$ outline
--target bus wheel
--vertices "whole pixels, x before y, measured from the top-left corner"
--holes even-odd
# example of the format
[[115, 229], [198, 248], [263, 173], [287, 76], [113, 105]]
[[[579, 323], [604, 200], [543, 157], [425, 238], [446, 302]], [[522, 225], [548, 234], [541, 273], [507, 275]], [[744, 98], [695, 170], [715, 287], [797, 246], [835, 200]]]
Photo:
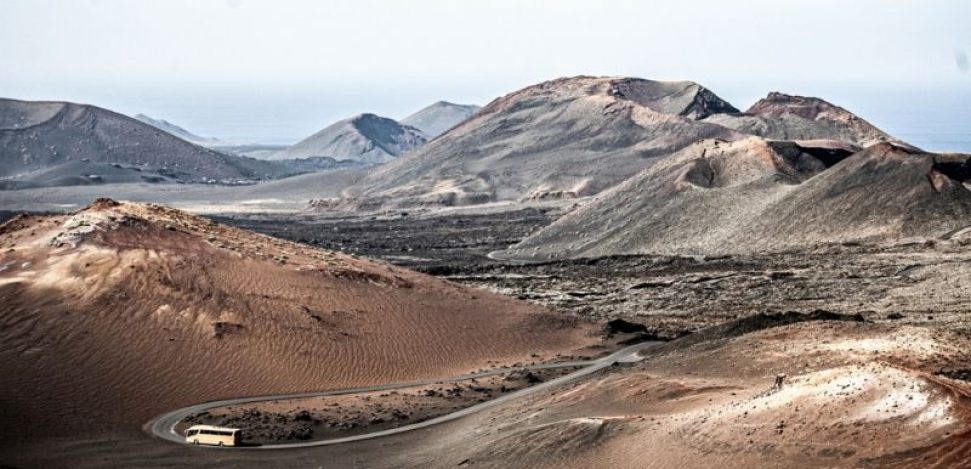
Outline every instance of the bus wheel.
[[221, 440], [218, 444], [218, 446], [222, 447], [223, 445], [224, 447], [224, 444]]
[[194, 440], [193, 443], [193, 444], [198, 446], [199, 445], [199, 441], [198, 440]]

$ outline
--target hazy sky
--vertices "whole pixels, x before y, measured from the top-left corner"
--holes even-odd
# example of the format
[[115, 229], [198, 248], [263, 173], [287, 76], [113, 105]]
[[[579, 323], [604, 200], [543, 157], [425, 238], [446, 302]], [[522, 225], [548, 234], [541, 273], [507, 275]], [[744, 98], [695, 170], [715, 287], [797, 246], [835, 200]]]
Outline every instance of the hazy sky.
[[[820, 95], [899, 133], [945, 131], [955, 135], [971, 132], [971, 72], [967, 63], [971, 48], [971, 1], [758, 0], [748, 1], [493, 1], [445, 0], [378, 1], [182, 0], [0, 0], [0, 97], [84, 101], [131, 114], [142, 112], [179, 123], [200, 134], [289, 143], [339, 118], [367, 111], [398, 118], [438, 99], [484, 104], [492, 98], [536, 82], [569, 74], [626, 75], [657, 79], [690, 79], [700, 82], [741, 108], [771, 90]], [[949, 116], [935, 123], [926, 118], [937, 108]]]

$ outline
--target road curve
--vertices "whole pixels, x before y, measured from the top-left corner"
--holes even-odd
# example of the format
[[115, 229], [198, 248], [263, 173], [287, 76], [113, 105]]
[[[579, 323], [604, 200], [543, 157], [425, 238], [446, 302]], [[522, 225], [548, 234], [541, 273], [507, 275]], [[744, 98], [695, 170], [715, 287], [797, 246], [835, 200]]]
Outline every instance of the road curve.
[[333, 439], [257, 446], [223, 447], [206, 447], [225, 449], [265, 450], [288, 449], [333, 445], [388, 436], [428, 427], [463, 417], [514, 399], [539, 392], [587, 376], [617, 363], [633, 363], [645, 358], [640, 353], [658, 344], [658, 342], [645, 342], [626, 347], [611, 354], [595, 360], [554, 363], [521, 367], [500, 369], [451, 377], [337, 390], [251, 397], [213, 401], [177, 409], [157, 417], [143, 427], [155, 437], [185, 445], [185, 437], [176, 432], [176, 425], [191, 414], [219, 407], [267, 401], [330, 396], [387, 390], [458, 381], [495, 375], [520, 370], [533, 370], [583, 366], [583, 368], [572, 373], [483, 402], [439, 417], [403, 426], [370, 433]]

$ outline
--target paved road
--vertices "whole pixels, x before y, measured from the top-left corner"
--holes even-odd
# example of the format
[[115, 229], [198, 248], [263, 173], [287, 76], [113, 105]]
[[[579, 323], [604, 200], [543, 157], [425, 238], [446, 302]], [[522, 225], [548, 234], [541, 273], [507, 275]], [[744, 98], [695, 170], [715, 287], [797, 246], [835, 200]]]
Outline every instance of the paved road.
[[647, 342], [629, 346], [602, 358], [586, 361], [563, 362], [512, 368], [499, 369], [440, 379], [432, 379], [408, 382], [329, 391], [262, 396], [214, 401], [181, 408], [159, 416], [145, 425], [146, 430], [157, 437], [177, 443], [185, 444], [185, 437], [175, 431], [175, 426], [190, 414], [225, 406], [267, 401], [329, 396], [388, 390], [434, 384], [460, 381], [506, 373], [511, 371], [561, 368], [568, 367], [584, 367], [574, 372], [527, 388], [513, 392], [479, 404], [431, 419], [395, 428], [364, 434], [333, 439], [255, 446], [244, 446], [224, 449], [242, 449], [263, 450], [288, 449], [332, 445], [383, 437], [431, 426], [463, 417], [500, 404], [507, 401], [549, 389], [594, 373], [617, 363], [633, 363], [641, 360], [645, 357], [639, 353], [653, 347], [658, 342]]

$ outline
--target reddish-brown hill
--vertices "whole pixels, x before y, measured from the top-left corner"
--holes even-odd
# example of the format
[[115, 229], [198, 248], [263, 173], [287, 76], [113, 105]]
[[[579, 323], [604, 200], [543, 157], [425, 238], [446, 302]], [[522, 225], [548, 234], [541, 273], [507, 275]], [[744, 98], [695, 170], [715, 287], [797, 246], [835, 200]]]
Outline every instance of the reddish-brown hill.
[[45, 217], [21, 216], [0, 227], [0, 368], [0, 441], [84, 432], [133, 431], [154, 415], [188, 404], [228, 397], [328, 389], [450, 375], [485, 367], [488, 360], [503, 362], [525, 360], [530, 354], [569, 350], [590, 341], [583, 327], [553, 316], [541, 308], [402, 269], [307, 247], [236, 229], [163, 207], [102, 200], [72, 215]]

